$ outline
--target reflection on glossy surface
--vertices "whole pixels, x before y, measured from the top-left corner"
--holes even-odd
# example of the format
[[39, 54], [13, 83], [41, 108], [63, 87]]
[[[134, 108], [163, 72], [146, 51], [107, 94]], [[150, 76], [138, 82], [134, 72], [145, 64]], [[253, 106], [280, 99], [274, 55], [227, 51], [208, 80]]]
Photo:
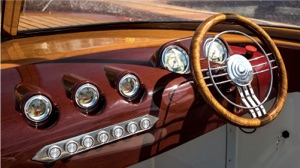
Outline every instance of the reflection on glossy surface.
[[192, 32], [188, 31], [176, 31], [173, 33], [163, 30], [135, 30], [134, 32], [129, 30], [114, 30], [110, 31], [98, 31], [78, 33], [62, 34], [58, 35], [46, 36], [32, 37], [24, 39], [16, 39], [7, 41], [1, 43], [1, 69], [18, 66], [24, 64], [44, 61], [47, 60], [51, 60], [79, 55], [119, 49], [130, 48], [139, 48], [148, 46], [158, 46], [168, 41], [179, 37], [183, 37], [192, 35]]

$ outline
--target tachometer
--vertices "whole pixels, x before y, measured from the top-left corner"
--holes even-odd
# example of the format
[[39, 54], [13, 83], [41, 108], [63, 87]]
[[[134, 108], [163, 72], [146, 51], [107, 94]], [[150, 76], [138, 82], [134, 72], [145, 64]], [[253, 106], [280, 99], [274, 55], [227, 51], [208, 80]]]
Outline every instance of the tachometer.
[[227, 58], [228, 54], [227, 49], [225, 45], [220, 39], [216, 39], [211, 45], [213, 38], [209, 38], [205, 41], [204, 48], [204, 52], [207, 58], [209, 58], [210, 61], [217, 63], [223, 63]]
[[184, 49], [180, 47], [175, 45], [172, 45], [165, 48], [162, 55], [162, 62], [164, 67], [169, 70], [173, 72], [181, 74], [185, 74], [189, 72], [189, 58], [187, 53]]

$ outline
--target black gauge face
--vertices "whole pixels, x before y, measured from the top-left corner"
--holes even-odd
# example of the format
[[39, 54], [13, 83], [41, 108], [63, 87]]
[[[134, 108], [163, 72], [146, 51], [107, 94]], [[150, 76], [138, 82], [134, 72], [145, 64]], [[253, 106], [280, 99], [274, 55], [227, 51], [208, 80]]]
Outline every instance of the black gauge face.
[[162, 62], [164, 67], [169, 70], [176, 73], [183, 74], [189, 73], [189, 59], [188, 55], [185, 50], [178, 46], [173, 45], [165, 48], [162, 55]]
[[224, 62], [227, 58], [228, 54], [227, 49], [225, 45], [220, 39], [216, 39], [213, 43], [211, 43], [213, 39], [214, 38], [210, 38], [208, 39], [207, 39], [204, 45], [204, 51], [207, 58], [209, 58], [209, 60], [216, 63], [220, 63], [220, 64]]
[[137, 77], [132, 74], [127, 74], [125, 75], [121, 78], [121, 79], [119, 83], [119, 90], [121, 94], [122, 95], [126, 97], [131, 97], [135, 96], [138, 92], [140, 87], [140, 83]]
[[75, 96], [76, 103], [81, 107], [84, 108], [90, 108], [94, 106], [98, 101], [99, 97], [99, 93], [97, 88], [93, 85], [91, 84], [85, 84], [81, 86], [77, 89]]
[[25, 103], [24, 110], [25, 114], [28, 119], [35, 122], [40, 122], [45, 120], [50, 114], [52, 110], [52, 106], [49, 99], [42, 95], [37, 95], [32, 97]]

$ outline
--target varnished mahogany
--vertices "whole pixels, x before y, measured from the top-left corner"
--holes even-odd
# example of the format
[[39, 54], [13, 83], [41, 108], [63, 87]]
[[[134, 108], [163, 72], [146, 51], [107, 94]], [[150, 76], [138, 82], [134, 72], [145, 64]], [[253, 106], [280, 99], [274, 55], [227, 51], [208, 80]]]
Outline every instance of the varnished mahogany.
[[[54, 50], [55, 46], [53, 41], [53, 51], [47, 55], [43, 52], [37, 54], [46, 59], [38, 60], [31, 60], [25, 59], [14, 64], [15, 57], [11, 58], [9, 47], [17, 47], [16, 43], [20, 45], [16, 53], [23, 53], [28, 59], [34, 51], [29, 49], [32, 44], [26, 44], [26, 39], [19, 39], [5, 42], [4, 47], [7, 58], [7, 66], [1, 70], [2, 79], [1, 92], [1, 151], [2, 167], [114, 167], [125, 167], [139, 162], [166, 151], [222, 126], [225, 122], [213, 113], [212, 109], [197, 92], [190, 75], [181, 75], [173, 73], [159, 67], [155, 67], [150, 63], [150, 58], [164, 42], [180, 37], [184, 37], [194, 32], [186, 30], [180, 34], [174, 35], [178, 31], [168, 30], [160, 30], [156, 38], [149, 39], [152, 31], [146, 30], [139, 30], [137, 35], [145, 34], [148, 43], [141, 41], [118, 46], [111, 45], [106, 48], [93, 48], [89, 50], [75, 50], [71, 48], [67, 49], [65, 54]], [[31, 158], [44, 146], [68, 138], [140, 116], [146, 114], [157, 116], [160, 120], [151, 130], [83, 153], [51, 164], [44, 164], [32, 161]], [[21, 113], [15, 110], [14, 97], [15, 88], [16, 84], [33, 84], [50, 94], [53, 100], [59, 107], [59, 116], [56, 123], [45, 129], [36, 129], [28, 125], [23, 119]], [[101, 113], [94, 115], [85, 115], [78, 110], [66, 95], [62, 79], [65, 74], [74, 74], [91, 80], [102, 90], [106, 103]], [[139, 103], [131, 103], [125, 100], [110, 83], [106, 75], [105, 67], [117, 67], [137, 74], [145, 86], [145, 94]], [[293, 70], [296, 64], [291, 54], [297, 53], [299, 48], [292, 46], [286, 47], [281, 44], [280, 49], [284, 51], [283, 56], [289, 75], [289, 80], [293, 80], [293, 91], [299, 91], [299, 81]], [[115, 40], [113, 33], [118, 35], [118, 30], [104, 32], [108, 39]], [[32, 37], [30, 41], [39, 46], [41, 37]], [[245, 52], [244, 48], [231, 46], [233, 52]], [[61, 38], [72, 43], [71, 35], [65, 35]], [[92, 38], [92, 33], [86, 33], [82, 36], [78, 34], [74, 39], [85, 36]], [[53, 36], [45, 37], [46, 41], [52, 40]], [[181, 41], [189, 46], [190, 37], [187, 41]], [[127, 30], [120, 30], [124, 37]], [[221, 103], [223, 98], [215, 96]], [[52, 60], [51, 56], [58, 56]], [[104, 33], [99, 32], [98, 36]]]

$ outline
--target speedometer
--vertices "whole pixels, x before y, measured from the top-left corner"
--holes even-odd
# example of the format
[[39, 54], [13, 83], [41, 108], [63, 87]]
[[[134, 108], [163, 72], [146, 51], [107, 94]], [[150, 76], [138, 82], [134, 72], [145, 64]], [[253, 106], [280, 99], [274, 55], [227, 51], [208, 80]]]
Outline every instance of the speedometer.
[[213, 39], [214, 38], [209, 38], [205, 41], [204, 48], [204, 52], [207, 58], [209, 58], [210, 61], [217, 63], [223, 63], [227, 58], [228, 54], [227, 49], [224, 43], [219, 39], [214, 39], [216, 40], [212, 42], [214, 43], [211, 43]]
[[169, 70], [173, 72], [181, 74], [185, 74], [189, 72], [189, 58], [187, 53], [184, 49], [180, 47], [175, 45], [172, 45], [165, 48], [162, 55], [162, 62], [164, 67]]

